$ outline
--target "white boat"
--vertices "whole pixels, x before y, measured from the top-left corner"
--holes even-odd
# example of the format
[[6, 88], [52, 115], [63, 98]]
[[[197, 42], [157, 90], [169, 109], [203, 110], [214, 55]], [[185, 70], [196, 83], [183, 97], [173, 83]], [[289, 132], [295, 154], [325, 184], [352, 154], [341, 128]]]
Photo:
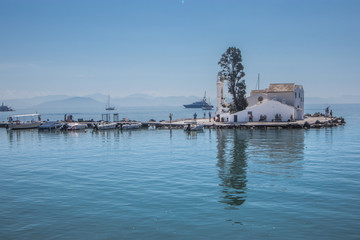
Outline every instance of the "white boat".
[[4, 105], [4, 103], [2, 103], [2, 105], [0, 107], [0, 112], [3, 112], [14, 111], [11, 107]]
[[156, 130], [156, 126], [153, 124], [152, 124], [148, 126], [148, 129], [151, 130]]
[[213, 108], [213, 106], [206, 106], [202, 107], [202, 110], [212, 110]]
[[9, 121], [8, 128], [11, 130], [23, 129], [27, 129], [38, 128], [42, 123], [40, 114], [26, 114], [24, 115], [13, 115], [9, 117]]
[[67, 123], [67, 130], [71, 131], [74, 130], [81, 130], [87, 128], [87, 124], [79, 123]]
[[202, 100], [200, 101], [195, 102], [191, 104], [182, 105], [186, 108], [196, 108], [211, 107], [212, 110], [213, 105], [210, 104], [210, 101], [207, 101], [206, 98], [206, 91], [205, 94]]
[[142, 124], [140, 123], [133, 123], [129, 124], [126, 124], [122, 126], [122, 129], [138, 129], [142, 127]]
[[195, 121], [191, 121], [193, 122], [185, 122], [184, 131], [200, 131], [204, 130], [204, 124], [197, 124], [197, 122]]
[[94, 128], [98, 130], [101, 130], [114, 129], [117, 127], [117, 123], [111, 123], [101, 122], [97, 124], [96, 124]]
[[39, 126], [39, 130], [51, 130], [62, 129], [62, 128], [65, 124], [63, 122], [55, 121], [48, 121]]

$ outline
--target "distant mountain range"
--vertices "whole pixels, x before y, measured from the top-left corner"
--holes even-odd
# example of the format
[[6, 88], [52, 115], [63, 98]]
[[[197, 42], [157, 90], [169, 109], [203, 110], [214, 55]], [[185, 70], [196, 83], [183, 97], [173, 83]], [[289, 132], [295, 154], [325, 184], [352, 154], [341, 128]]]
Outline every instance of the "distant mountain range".
[[[45, 111], [53, 110], [53, 111], [66, 109], [68, 111], [74, 111], [105, 110], [108, 100], [108, 95], [100, 94], [94, 94], [81, 97], [76, 97], [65, 95], [54, 95], [22, 99], [3, 100], [4, 104], [10, 106], [16, 110], [31, 108], [40, 111], [47, 110]], [[202, 98], [198, 97], [187, 97], [181, 96], [159, 97], [143, 94], [134, 94], [126, 97], [118, 98], [111, 98], [110, 106], [121, 107], [135, 107], [170, 106], [181, 106], [184, 104], [189, 104]]]
[[35, 106], [33, 107], [39, 111], [52, 111], [60, 111], [64, 109], [68, 111], [85, 111], [100, 110], [104, 109], [104, 104], [93, 99], [88, 97], [70, 97], [72, 98], [68, 98], [61, 100], [47, 101], [42, 103]]
[[[77, 111], [104, 110], [107, 104], [108, 99], [108, 95], [100, 94], [94, 94], [81, 97], [76, 97], [65, 95], [54, 95], [22, 99], [3, 100], [4, 104], [10, 106], [16, 110], [31, 108], [38, 111], [47, 110], [53, 110], [53, 111], [66, 109], [68, 111]], [[184, 104], [189, 104], [203, 98], [201, 97], [190, 96], [192, 97], [179, 96], [159, 97], [143, 94], [133, 94], [126, 97], [116, 98], [111, 99], [111, 106], [115, 106], [116, 108], [123, 107], [140, 107], [171, 106], [181, 106]], [[360, 96], [355, 96], [348, 95], [340, 97], [320, 98], [305, 98], [305, 104], [337, 104], [360, 103]], [[211, 104], [216, 105], [216, 99], [211, 99]]]
[[122, 107], [130, 106], [128, 107], [135, 106], [181, 106], [185, 104], [191, 103], [195, 101], [197, 101], [202, 98], [200, 97], [193, 97], [195, 96], [189, 97], [179, 96], [159, 97], [155, 97], [150, 95], [142, 94], [134, 94], [126, 97], [120, 98], [116, 98], [111, 100], [111, 103], [116, 106], [124, 106]]
[[21, 98], [15, 99], [3, 100], [1, 101], [5, 103], [3, 104], [10, 106], [14, 109], [25, 108], [33, 107], [39, 104], [49, 101], [63, 100], [71, 97], [67, 95], [51, 95], [47, 96], [42, 96], [30, 98]]

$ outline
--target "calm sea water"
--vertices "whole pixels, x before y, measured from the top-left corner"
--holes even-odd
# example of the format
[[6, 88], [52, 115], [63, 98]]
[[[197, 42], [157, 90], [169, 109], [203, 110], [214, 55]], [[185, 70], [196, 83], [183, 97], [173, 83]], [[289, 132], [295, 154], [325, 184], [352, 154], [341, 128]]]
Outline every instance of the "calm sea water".
[[[334, 114], [344, 116], [348, 125], [335, 128], [302, 130], [206, 130], [201, 133], [186, 134], [181, 130], [148, 130], [92, 132], [39, 132], [35, 130], [9, 131], [0, 128], [0, 239], [360, 239], [360, 175], [360, 131], [358, 125], [360, 121], [360, 105], [333, 105]], [[308, 106], [307, 112], [320, 111], [324, 106]]]
[[[29, 114], [33, 113], [38, 112], [42, 115], [42, 120], [46, 120], [48, 119], [53, 121], [58, 120], [64, 120], [65, 113], [67, 116], [72, 115], [74, 120], [78, 120], [80, 118], [86, 120], [92, 120], [97, 121], [102, 120], [104, 114], [110, 114], [110, 119], [112, 122], [114, 113], [119, 113], [119, 121], [123, 118], [127, 118], [131, 120], [142, 121], [148, 121], [151, 119], [158, 121], [165, 120], [169, 120], [169, 114], [172, 113], [174, 119], [193, 118], [194, 113], [196, 113], [198, 118], [204, 117], [204, 112], [207, 118], [209, 112], [201, 109], [187, 109], [182, 106], [177, 107], [135, 107], [131, 108], [129, 107], [125, 107], [119, 108], [114, 111], [99, 111], [89, 112], [81, 110], [80, 108], [78, 112], [68, 112], [64, 109], [63, 111], [53, 112], [51, 110], [45, 111], [37, 111], [37, 109], [23, 109], [12, 112], [0, 112], [0, 121], [7, 121], [10, 114], [11, 115]], [[215, 110], [214, 109], [211, 113], [213, 118]]]

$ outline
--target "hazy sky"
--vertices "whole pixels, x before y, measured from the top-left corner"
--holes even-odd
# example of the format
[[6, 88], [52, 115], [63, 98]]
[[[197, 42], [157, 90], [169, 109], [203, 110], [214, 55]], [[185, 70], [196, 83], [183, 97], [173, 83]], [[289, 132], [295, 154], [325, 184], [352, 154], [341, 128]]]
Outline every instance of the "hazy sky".
[[136, 93], [150, 93], [158, 96], [181, 95], [188, 96], [192, 95], [201, 96], [205, 90], [212, 97], [216, 96], [216, 76], [220, 69], [217, 64], [223, 52], [230, 46], [238, 47], [242, 52], [248, 92], [256, 87], [257, 73], [261, 73], [261, 87], [265, 88], [270, 83], [283, 83], [294, 82], [304, 86], [306, 96], [313, 97], [339, 96], [347, 94], [360, 96], [360, 1], [333, 0], [267, 0], [261, 1], [251, 0], [116, 0], [79, 1], [53, 0], [0, 0], [0, 99], [35, 96], [53, 94], [84, 95], [94, 93], [110, 94], [115, 97]]

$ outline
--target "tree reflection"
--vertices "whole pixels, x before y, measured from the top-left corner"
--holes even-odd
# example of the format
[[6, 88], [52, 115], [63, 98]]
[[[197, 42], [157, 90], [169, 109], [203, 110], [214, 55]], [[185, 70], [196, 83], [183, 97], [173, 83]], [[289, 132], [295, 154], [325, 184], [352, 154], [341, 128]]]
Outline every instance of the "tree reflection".
[[[302, 172], [304, 156], [304, 129], [263, 130], [259, 129], [255, 131], [249, 130], [217, 130], [217, 157], [218, 175], [221, 181], [219, 185], [222, 187], [222, 198], [220, 202], [225, 203], [233, 207], [242, 205], [246, 201], [248, 174], [247, 175], [248, 165], [248, 161], [251, 161], [252, 167], [251, 174], [256, 174], [259, 179], [268, 179], [273, 180], [272, 176], [280, 177], [285, 179], [299, 176]], [[268, 184], [267, 182], [258, 182], [256, 186], [262, 186]]]
[[[243, 204], [246, 200], [246, 189], [247, 181], [246, 177], [247, 161], [246, 163], [247, 157], [246, 151], [247, 147], [247, 134], [242, 131], [236, 130], [227, 131], [221, 130], [217, 130], [217, 142], [218, 156], [217, 154], [218, 161], [217, 165], [219, 168], [219, 177], [221, 180], [220, 186], [224, 187], [222, 191], [223, 194], [222, 199], [220, 202], [228, 204], [231, 206], [239, 206]], [[231, 142], [230, 146], [226, 146]]]

